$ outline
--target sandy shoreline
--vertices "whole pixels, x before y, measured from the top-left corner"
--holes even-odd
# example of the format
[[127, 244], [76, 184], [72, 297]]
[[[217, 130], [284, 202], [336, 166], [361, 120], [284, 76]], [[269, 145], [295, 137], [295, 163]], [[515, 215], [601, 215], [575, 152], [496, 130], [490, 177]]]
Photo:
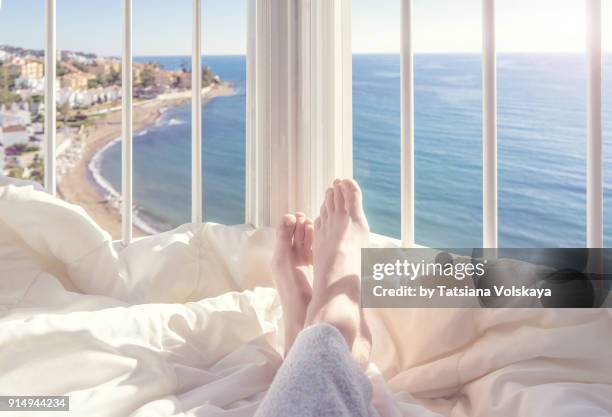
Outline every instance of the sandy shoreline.
[[[118, 208], [114, 202], [100, 186], [96, 184], [89, 170], [89, 163], [96, 153], [111, 142], [121, 136], [121, 109], [112, 111], [96, 120], [79, 135], [81, 139], [75, 141], [76, 146], [81, 147], [78, 160], [66, 166], [58, 182], [58, 193], [62, 199], [80, 206], [93, 218], [100, 227], [109, 232], [114, 239], [120, 239], [121, 231], [121, 218]], [[133, 130], [135, 134], [153, 125], [162, 114], [163, 109], [183, 104], [189, 103], [192, 95], [188, 94], [168, 96], [134, 104], [133, 113]], [[224, 84], [214, 87], [203, 95], [203, 104], [215, 97], [231, 95], [235, 92], [229, 84]], [[135, 236], [141, 236], [147, 233], [135, 226], [133, 232]]]

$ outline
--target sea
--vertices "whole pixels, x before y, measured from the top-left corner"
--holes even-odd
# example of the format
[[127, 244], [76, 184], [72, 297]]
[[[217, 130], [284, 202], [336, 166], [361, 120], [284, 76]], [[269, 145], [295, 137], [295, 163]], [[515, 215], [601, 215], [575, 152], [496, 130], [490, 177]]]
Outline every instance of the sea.
[[[584, 54], [499, 54], [498, 59], [498, 164], [499, 246], [504, 247], [584, 247], [586, 240], [586, 60]], [[418, 244], [434, 247], [482, 247], [482, 171], [481, 62], [478, 54], [418, 54], [414, 56], [415, 79], [415, 237]], [[365, 210], [373, 232], [400, 238], [400, 71], [398, 55], [353, 55], [354, 176], [363, 188]], [[246, 69], [245, 56], [205, 56], [202, 63], [235, 87], [235, 95], [215, 98], [203, 107], [203, 126], [204, 216], [207, 221], [236, 225], [244, 222], [245, 168], [245, 87]], [[187, 104], [166, 109], [154, 126], [134, 134], [133, 190], [138, 219], [151, 231], [168, 230], [190, 220], [190, 198], [191, 106]], [[612, 56], [606, 55], [604, 65], [604, 110], [605, 246], [612, 246]], [[121, 145], [117, 142], [100, 151], [95, 176], [104, 187], [119, 192], [121, 185]], [[156, 62], [168, 69], [190, 67], [190, 57], [135, 57], [136, 62]]]

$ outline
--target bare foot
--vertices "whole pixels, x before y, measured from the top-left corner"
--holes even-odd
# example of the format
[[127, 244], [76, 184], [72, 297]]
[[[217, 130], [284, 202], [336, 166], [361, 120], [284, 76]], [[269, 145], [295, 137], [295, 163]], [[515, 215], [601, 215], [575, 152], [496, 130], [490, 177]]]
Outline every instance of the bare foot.
[[296, 336], [304, 327], [308, 305], [312, 296], [312, 260], [313, 222], [299, 211], [295, 216], [289, 214], [284, 216], [277, 230], [277, 241], [273, 261], [273, 272], [283, 311], [285, 331], [285, 353], [288, 352]]
[[314, 276], [312, 301], [309, 306], [306, 325], [324, 322], [334, 325], [344, 336], [355, 360], [363, 367], [368, 363], [371, 346], [371, 335], [360, 306], [361, 248], [367, 246], [369, 235], [369, 227], [363, 210], [361, 190], [354, 180], [335, 180], [333, 187], [327, 190], [325, 201], [321, 208], [320, 217], [315, 220], [315, 234], [313, 244]]

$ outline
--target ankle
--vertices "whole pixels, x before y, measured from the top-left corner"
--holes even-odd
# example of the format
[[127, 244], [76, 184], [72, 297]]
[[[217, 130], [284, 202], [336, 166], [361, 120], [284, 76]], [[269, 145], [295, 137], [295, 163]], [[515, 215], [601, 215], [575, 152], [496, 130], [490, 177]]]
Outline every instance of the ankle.
[[332, 299], [318, 302], [314, 299], [309, 307], [306, 319], [306, 325], [312, 325], [324, 323], [334, 326], [342, 335], [346, 341], [347, 345], [351, 349], [357, 335], [360, 317], [359, 305], [347, 298], [342, 296], [337, 296]]

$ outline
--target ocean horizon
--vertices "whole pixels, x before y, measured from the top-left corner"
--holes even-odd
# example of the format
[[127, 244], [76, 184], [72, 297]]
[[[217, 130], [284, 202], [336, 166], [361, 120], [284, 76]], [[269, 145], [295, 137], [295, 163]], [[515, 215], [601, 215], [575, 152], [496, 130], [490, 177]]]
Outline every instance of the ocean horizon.
[[[584, 54], [498, 54], [498, 118], [499, 242], [501, 247], [583, 247], [586, 239], [586, 63]], [[414, 59], [415, 73], [415, 176], [416, 240], [418, 244], [435, 247], [482, 247], [482, 174], [481, 63], [479, 54], [417, 54]], [[373, 232], [398, 238], [400, 231], [400, 128], [399, 55], [371, 54], [353, 56], [354, 172], [364, 191], [364, 204]], [[204, 56], [203, 63], [235, 88], [235, 95], [215, 98], [203, 107], [204, 212], [206, 221], [233, 224], [244, 223], [246, 64], [244, 55]], [[190, 220], [190, 171], [191, 105], [187, 104], [166, 109], [154, 125], [134, 134], [134, 197], [138, 219], [149, 232], [167, 230]], [[121, 147], [117, 141], [100, 150], [92, 173], [97, 183], [107, 189], [121, 190]], [[604, 168], [612, 166], [612, 93], [612, 56], [606, 55], [604, 69]], [[604, 169], [604, 210], [606, 246], [612, 244], [612, 170]], [[156, 62], [167, 69], [178, 69], [191, 63], [189, 56], [134, 57], [135, 62]]]

